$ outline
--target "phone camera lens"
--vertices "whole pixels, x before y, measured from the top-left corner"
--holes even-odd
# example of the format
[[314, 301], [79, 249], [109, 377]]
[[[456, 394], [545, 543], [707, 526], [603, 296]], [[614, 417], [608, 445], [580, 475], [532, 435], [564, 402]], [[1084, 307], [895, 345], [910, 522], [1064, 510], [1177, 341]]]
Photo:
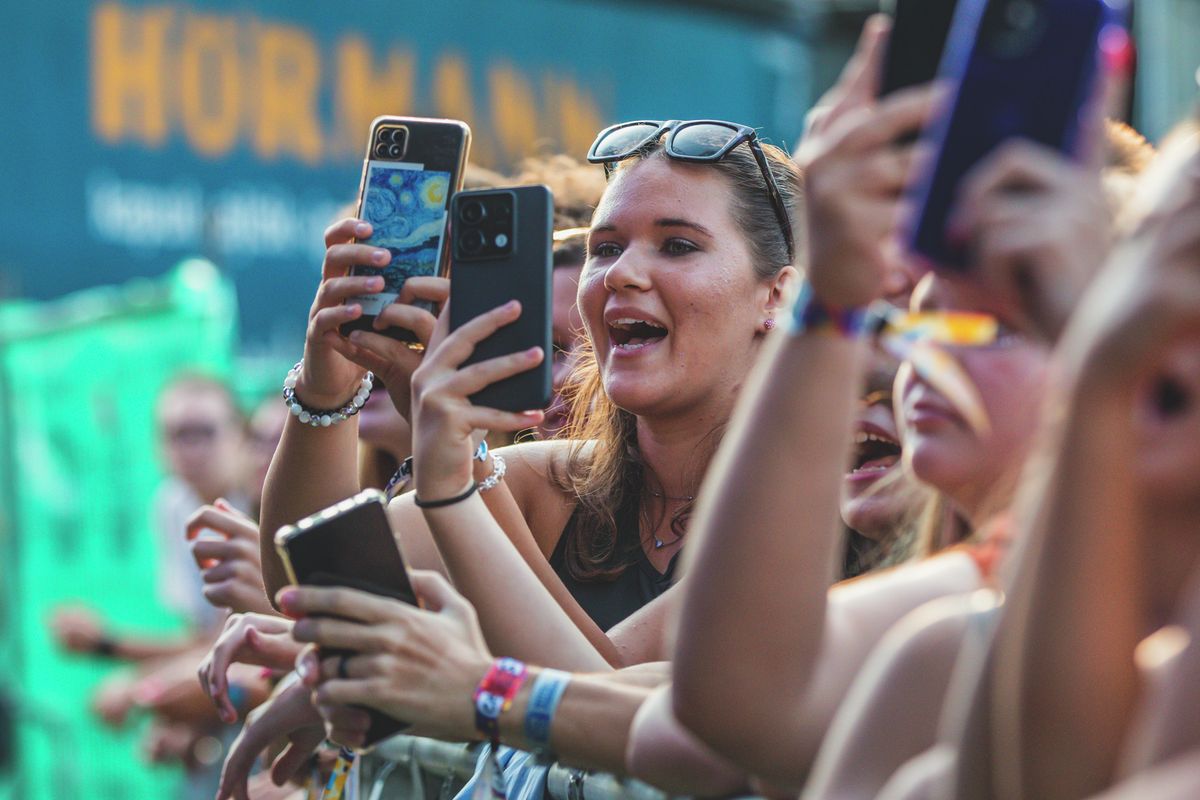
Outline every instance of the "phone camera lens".
[[483, 233], [478, 229], [468, 229], [461, 234], [459, 238], [459, 245], [463, 252], [470, 255], [479, 254], [487, 243]]
[[375, 155], [380, 158], [387, 158], [389, 151], [389, 145], [381, 141], [374, 149]]
[[460, 218], [462, 222], [473, 225], [482, 221], [486, 216], [486, 210], [481, 202], [474, 200], [463, 203], [460, 209]]

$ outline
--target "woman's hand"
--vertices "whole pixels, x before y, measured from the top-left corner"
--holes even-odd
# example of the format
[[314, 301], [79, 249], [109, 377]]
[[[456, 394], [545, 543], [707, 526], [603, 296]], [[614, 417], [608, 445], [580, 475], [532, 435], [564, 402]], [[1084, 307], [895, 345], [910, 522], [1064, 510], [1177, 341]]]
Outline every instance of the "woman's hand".
[[411, 422], [411, 382], [413, 373], [421, 362], [423, 351], [431, 346], [436, 320], [430, 312], [411, 303], [424, 301], [443, 306], [449, 299], [450, 282], [448, 278], [420, 276], [406, 279], [397, 300], [385, 308], [376, 318], [373, 324], [374, 331], [383, 331], [390, 327], [408, 330], [416, 335], [423, 349], [415, 349], [409, 344], [379, 333], [368, 331], [353, 331], [348, 339], [355, 348], [357, 362], [373, 372], [382, 379], [397, 410], [404, 419]]
[[247, 613], [233, 615], [226, 620], [224, 630], [198, 668], [198, 677], [202, 687], [215, 703], [221, 720], [227, 724], [237, 721], [237, 711], [229, 696], [228, 670], [233, 663], [251, 664], [283, 671], [291, 669], [302, 648], [291, 638], [292, 621], [273, 615]]
[[[236, 613], [255, 612], [266, 614], [273, 613], [263, 584], [259, 542], [259, 527], [251, 518], [233, 508], [224, 499], [217, 499], [214, 504], [202, 506], [188, 518], [186, 525], [187, 538], [192, 541], [191, 549], [204, 583], [202, 591], [205, 598], [214, 607], [227, 608]], [[224, 536], [223, 540], [198, 538], [200, 531], [205, 529], [216, 531]]]
[[795, 160], [804, 175], [807, 223], [809, 279], [817, 296], [826, 304], [846, 308], [863, 306], [883, 296], [901, 293], [912, 284], [890, 242], [897, 221], [899, 201], [913, 157], [914, 145], [897, 143], [904, 134], [917, 130], [929, 117], [935, 105], [935, 90], [930, 86], [904, 90], [877, 100], [881, 66], [890, 24], [883, 17], [874, 17], [866, 24], [855, 53], [836, 84], [810, 113], [806, 134], [796, 149]]
[[389, 250], [355, 242], [370, 235], [372, 228], [368, 222], [351, 218], [339, 221], [325, 231], [326, 252], [322, 268], [322, 279], [310, 311], [304, 351], [304, 365], [295, 388], [297, 396], [305, 405], [317, 408], [338, 408], [353, 396], [365, 371], [356, 361], [359, 355], [357, 348], [340, 335], [339, 326], [362, 316], [361, 304], [345, 302], [354, 297], [383, 291], [385, 283], [382, 276], [350, 276], [353, 265], [385, 266], [391, 258]]
[[1113, 219], [1097, 167], [1077, 163], [1048, 148], [1025, 140], [1013, 140], [1001, 146], [976, 167], [963, 181], [953, 226], [973, 243], [972, 279], [982, 281], [1005, 310], [1003, 316], [1028, 331], [1052, 343], [1056, 341], [1083, 292], [1106, 259], [1111, 245]]
[[[315, 689], [313, 698], [329, 728], [329, 739], [351, 747], [362, 745], [369, 722], [367, 714], [349, 705], [368, 706], [410, 723], [420, 734], [450, 738], [473, 738], [474, 724], [470, 698], [492, 662], [473, 607], [437, 573], [414, 570], [409, 579], [424, 609], [356, 590], [294, 587], [282, 590], [278, 598], [282, 609], [301, 618], [292, 632], [297, 640], [318, 645], [305, 651], [297, 666], [307, 687]], [[318, 659], [318, 648], [352, 650], [356, 655]]]
[[472, 434], [476, 430], [512, 432], [531, 427], [541, 421], [544, 411], [533, 410], [516, 413], [472, 405], [468, 397], [492, 384], [535, 367], [546, 357], [540, 346], [463, 367], [478, 343], [520, 316], [521, 305], [515, 300], [471, 320], [452, 333], [448, 333], [449, 317], [447, 305], [438, 321], [431, 348], [412, 379], [415, 481], [418, 496], [430, 500], [456, 496], [469, 486], [472, 479], [471, 457], [476, 447]]
[[275, 759], [271, 769], [271, 780], [280, 787], [304, 768], [308, 758], [324, 740], [324, 728], [321, 718], [310, 702], [310, 689], [297, 681], [281, 690], [251, 716], [230, 749], [223, 766], [217, 800], [251, 800], [248, 790], [248, 779], [258, 757], [271, 743], [285, 736], [289, 741], [288, 747]]

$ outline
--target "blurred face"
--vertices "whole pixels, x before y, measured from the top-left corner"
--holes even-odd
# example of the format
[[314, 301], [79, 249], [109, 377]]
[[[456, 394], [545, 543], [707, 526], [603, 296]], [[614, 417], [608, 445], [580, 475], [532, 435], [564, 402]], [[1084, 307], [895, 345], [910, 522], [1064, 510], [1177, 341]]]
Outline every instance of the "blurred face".
[[876, 352], [856, 424], [855, 444], [849, 472], [844, 477], [841, 506], [842, 519], [850, 528], [871, 539], [882, 540], [894, 533], [905, 512], [911, 492], [905, 491], [903, 482], [892, 479], [884, 484], [883, 479], [894, 473], [900, 460], [901, 448], [892, 405], [892, 386], [897, 367], [896, 362], [884, 354]]
[[605, 389], [616, 405], [638, 415], [676, 414], [714, 401], [728, 403], [747, 372], [773, 288], [755, 277], [747, 242], [730, 213], [731, 190], [716, 169], [654, 157], [616, 172], [596, 212], [589, 237], [588, 256], [579, 284], [579, 310], [594, 347]]
[[[979, 512], [982, 502], [995, 500], [995, 491], [1004, 491], [1019, 469], [1035, 437], [1049, 354], [1045, 347], [1013, 333], [1002, 325], [998, 342], [986, 347], [947, 347], [977, 389], [991, 427], [987, 431], [975, 431], [949, 401], [905, 363], [897, 374], [896, 412], [906, 457], [918, 478], [945, 493], [971, 518]], [[944, 310], [994, 312], [985, 293], [967, 281], [953, 281], [932, 274], [923, 279], [912, 297], [915, 311]]]
[[553, 346], [552, 385], [552, 399], [542, 423], [537, 427], [541, 438], [548, 438], [556, 434], [566, 423], [567, 406], [560, 394], [562, 388], [575, 360], [575, 354], [583, 335], [583, 324], [578, 311], [577, 296], [582, 264], [556, 266], [552, 274], [552, 338]]
[[165, 457], [170, 471], [192, 487], [206, 501], [234, 489], [243, 456], [244, 436], [241, 423], [225, 396], [216, 391], [187, 387], [169, 390], [160, 400], [158, 412], [159, 429]]

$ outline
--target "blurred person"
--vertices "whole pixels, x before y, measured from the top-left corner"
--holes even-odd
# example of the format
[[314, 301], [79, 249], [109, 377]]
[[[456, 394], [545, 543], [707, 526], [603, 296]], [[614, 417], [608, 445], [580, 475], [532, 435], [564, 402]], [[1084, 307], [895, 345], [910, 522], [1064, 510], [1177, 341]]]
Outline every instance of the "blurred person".
[[[796, 152], [805, 169], [810, 251], [808, 300], [796, 306], [798, 336], [778, 342], [756, 376], [734, 428], [740, 446], [723, 459], [712, 506], [700, 510], [701, 547], [693, 555], [675, 659], [674, 712], [702, 741], [742, 768], [792, 792], [804, 786], [819, 749], [822, 757], [806, 790], [812, 796], [873, 797], [894, 766], [932, 741], [958, 641], [920, 668], [871, 653], [891, 625], [927, 601], [984, 587], [991, 578], [978, 551], [960, 549], [916, 565], [858, 579], [825, 595], [840, 463], [853, 429], [848, 403], [868, 352], [839, 315], [890, 294], [890, 238], [896, 206], [878, 202], [861, 184], [863, 175], [882, 172], [895, 176], [892, 198], [897, 198], [907, 172], [892, 147], [897, 123], [918, 124], [930, 108], [915, 89], [876, 101], [875, 83], [888, 23], [873, 18], [827, 108]], [[1046, 345], [1018, 333], [1021, 317], [1007, 291], [929, 277], [914, 298], [915, 310], [982, 311], [1000, 319], [1000, 336], [992, 346], [949, 350], [977, 388], [991, 427], [977, 428], [929, 383], [906, 367], [897, 382], [896, 409], [906, 465], [944, 496], [973, 531], [1009, 505], [1017, 472], [1031, 449], [1048, 356]], [[997, 260], [1059, 263], [1076, 295], [1104, 257], [1111, 220], [1096, 168], [1079, 167], [1033, 146], [1012, 145], [982, 166], [964, 191], [977, 214], [966, 226], [976, 234], [978, 267], [985, 274]], [[988, 217], [1009, 182], [1022, 178], [1030, 193], [1003, 207], [1008, 218]], [[840, 590], [863, 598], [853, 617], [833, 601]], [[801, 491], [781, 488], [778, 475], [799, 475]], [[778, 628], [746, 627], [745, 619], [778, 620]], [[752, 575], [761, 592], [737, 591]], [[904, 719], [905, 737], [895, 736], [897, 720]], [[806, 444], [780, 449], [780, 440]], [[1069, 304], [1070, 290], [1054, 296]], [[807, 511], [798, 523], [797, 503]]]

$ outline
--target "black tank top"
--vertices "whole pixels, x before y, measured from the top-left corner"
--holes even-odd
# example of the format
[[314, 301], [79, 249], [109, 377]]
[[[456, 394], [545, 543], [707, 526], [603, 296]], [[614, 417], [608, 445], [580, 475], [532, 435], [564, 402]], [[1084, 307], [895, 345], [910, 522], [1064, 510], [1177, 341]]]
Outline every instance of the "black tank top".
[[582, 581], [572, 577], [567, 567], [565, 553], [568, 536], [573, 535], [580, 521], [581, 508], [576, 506], [550, 558], [549, 562], [572, 595], [590, 617], [605, 632], [666, 591], [671, 585], [678, 553], [672, 558], [665, 572], [661, 574], [648, 559], [642, 546], [636, 500], [624, 504], [616, 515], [617, 531], [617, 545], [605, 566], [629, 565], [613, 580], [601, 579]]

